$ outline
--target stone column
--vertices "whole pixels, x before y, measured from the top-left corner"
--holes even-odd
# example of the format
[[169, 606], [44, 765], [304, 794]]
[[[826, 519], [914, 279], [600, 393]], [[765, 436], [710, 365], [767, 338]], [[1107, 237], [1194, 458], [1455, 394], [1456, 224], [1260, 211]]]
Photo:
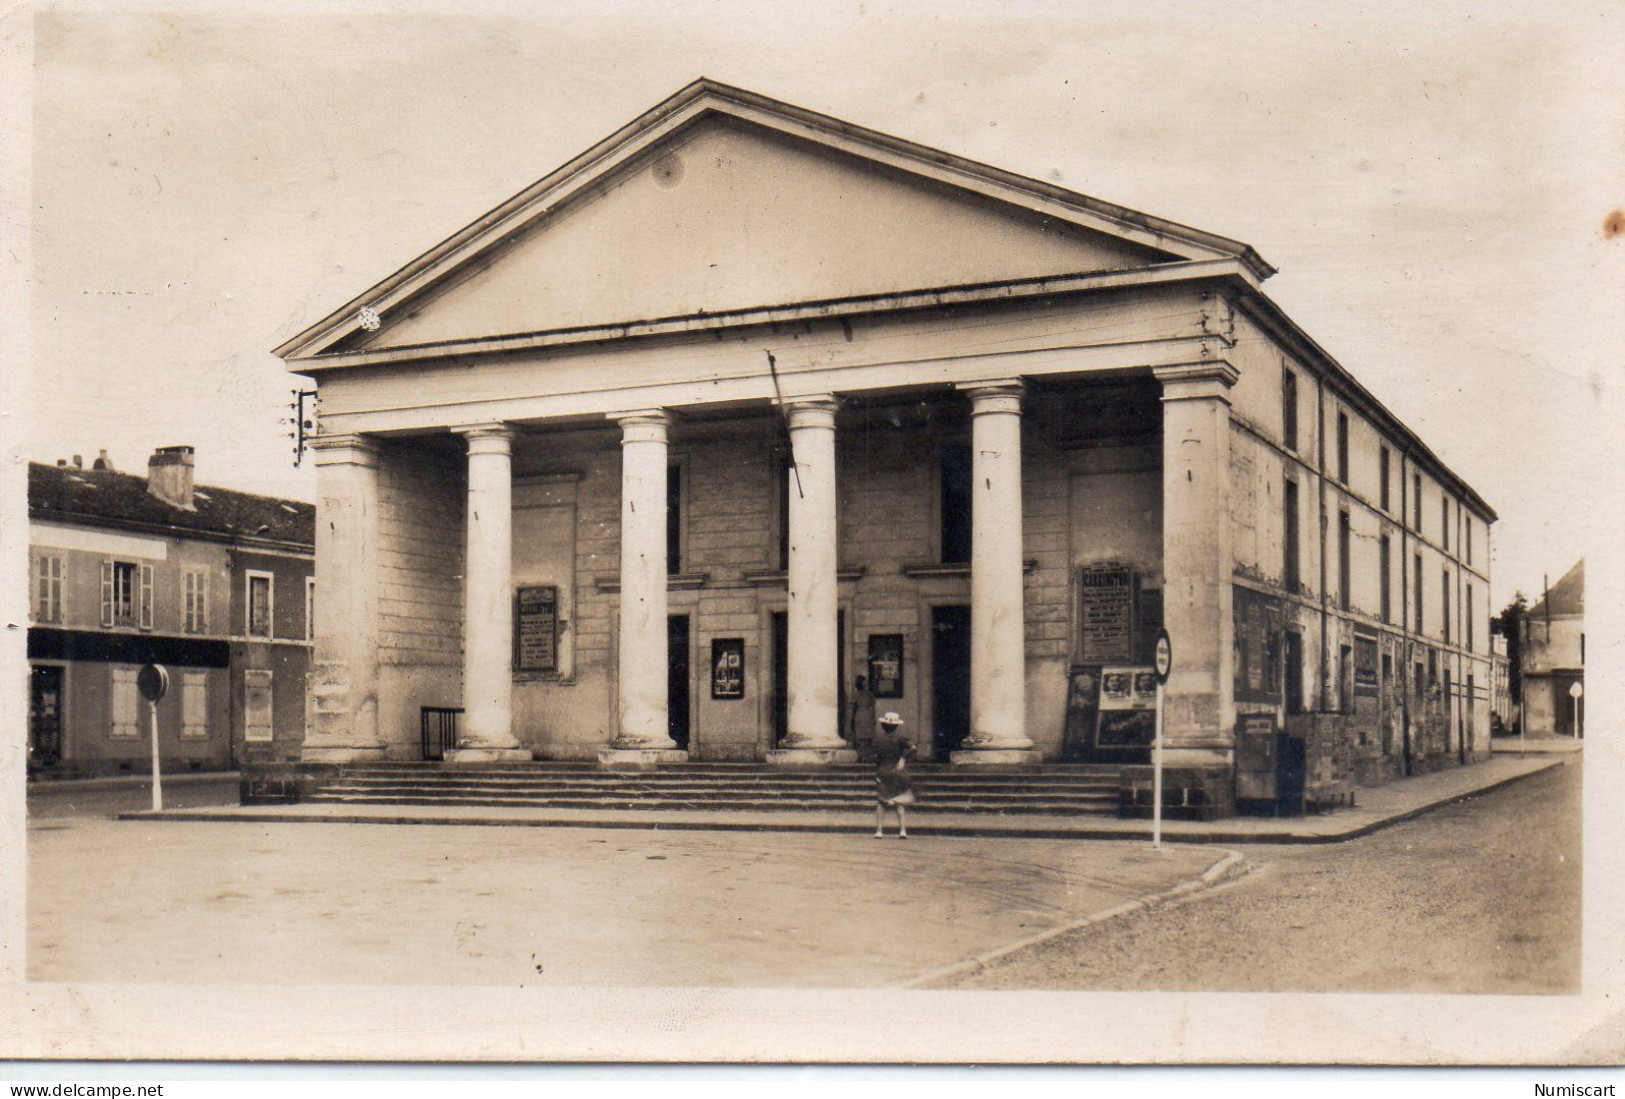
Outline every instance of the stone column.
[[305, 761], [339, 763], [385, 757], [378, 726], [378, 442], [362, 435], [320, 435], [311, 442], [317, 471], [318, 504], [315, 541], [316, 607], [313, 666], [310, 678], [310, 725], [300, 754]]
[[838, 538], [835, 431], [836, 403], [831, 394], [786, 399], [793, 468], [788, 472], [789, 536], [787, 631], [788, 667], [787, 734], [783, 746], [768, 753], [769, 763], [786, 766], [855, 762], [856, 756], [840, 735], [838, 644]]
[[1038, 763], [1040, 757], [1025, 732], [1025, 659], [1021, 429], [1022, 398], [1026, 389], [1018, 379], [961, 384], [971, 400], [972, 446], [971, 673], [971, 719], [969, 735], [950, 758], [957, 765], [1014, 765]]
[[468, 452], [464, 620], [463, 712], [456, 749], [444, 754], [448, 763], [478, 763], [532, 759], [532, 752], [521, 748], [512, 728], [513, 600], [511, 572], [512, 548], [512, 427], [497, 422], [455, 429], [466, 441]]
[[669, 414], [657, 409], [613, 414], [622, 431], [622, 474], [620, 544], [620, 611], [618, 645], [618, 731], [607, 750], [599, 753], [601, 763], [612, 766], [646, 766], [687, 760], [687, 753], [678, 749], [669, 734], [668, 699], [668, 615], [667, 498]]
[[1173, 669], [1165, 691], [1165, 765], [1221, 765], [1230, 763], [1234, 731], [1232, 542], [1229, 509], [1230, 390], [1240, 375], [1230, 363], [1218, 362], [1155, 369], [1162, 390], [1163, 428], [1163, 619], [1172, 643]]

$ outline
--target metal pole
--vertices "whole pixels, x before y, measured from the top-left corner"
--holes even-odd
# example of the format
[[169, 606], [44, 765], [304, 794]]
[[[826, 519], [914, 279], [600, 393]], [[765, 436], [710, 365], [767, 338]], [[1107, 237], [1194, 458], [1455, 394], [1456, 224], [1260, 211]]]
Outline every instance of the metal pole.
[[1156, 703], [1155, 732], [1153, 750], [1153, 850], [1161, 850], [1162, 798], [1163, 746], [1163, 702], [1164, 688], [1160, 680], [1157, 687]]
[[163, 809], [161, 782], [159, 747], [159, 730], [157, 702], [149, 702], [150, 716], [152, 763], [151, 779], [152, 795], [152, 809], [155, 813]]

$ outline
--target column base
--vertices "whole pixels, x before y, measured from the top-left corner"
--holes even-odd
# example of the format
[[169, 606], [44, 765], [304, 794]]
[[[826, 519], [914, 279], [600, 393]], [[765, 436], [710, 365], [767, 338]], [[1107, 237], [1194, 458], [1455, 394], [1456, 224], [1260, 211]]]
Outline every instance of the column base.
[[689, 758], [688, 752], [680, 749], [609, 748], [598, 752], [598, 762], [605, 768], [621, 770], [649, 770], [664, 765], [686, 763]]
[[1029, 749], [968, 749], [950, 752], [950, 763], [957, 766], [1034, 766], [1041, 763], [1041, 752]]
[[535, 758], [530, 750], [519, 748], [468, 747], [448, 750], [444, 753], [444, 762], [456, 765], [498, 762], [529, 762]]
[[306, 744], [301, 750], [300, 757], [301, 762], [320, 763], [335, 763], [339, 764], [358, 762], [381, 761], [386, 758], [385, 748], [381, 745], [373, 746], [323, 746]]
[[773, 766], [784, 767], [818, 766], [855, 763], [859, 760], [857, 751], [849, 748], [792, 747], [771, 750], [766, 753], [766, 762]]

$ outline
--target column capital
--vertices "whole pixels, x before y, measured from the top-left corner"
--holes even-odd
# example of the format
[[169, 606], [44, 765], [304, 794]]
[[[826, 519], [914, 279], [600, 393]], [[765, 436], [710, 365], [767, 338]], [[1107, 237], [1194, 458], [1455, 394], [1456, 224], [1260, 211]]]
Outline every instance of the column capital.
[[360, 434], [317, 435], [307, 444], [314, 453], [316, 466], [353, 465], [376, 468], [380, 444], [376, 438]]
[[664, 409], [656, 408], [609, 413], [606, 417], [619, 425], [622, 431], [622, 445], [637, 443], [666, 443], [673, 418], [672, 414]]
[[828, 393], [791, 397], [775, 398], [773, 403], [786, 411], [789, 426], [792, 430], [800, 428], [834, 428], [836, 415], [840, 403], [834, 395]]
[[452, 433], [463, 436], [467, 441], [469, 455], [482, 454], [510, 454], [515, 431], [511, 425], [500, 422], [464, 425], [451, 428]]
[[956, 390], [966, 393], [971, 402], [971, 416], [975, 416], [990, 413], [1008, 413], [1021, 414], [1022, 403], [1027, 391], [1025, 383], [1020, 378], [1004, 378], [955, 383]]
[[1229, 400], [1228, 392], [1239, 380], [1239, 370], [1224, 359], [1214, 361], [1153, 368], [1153, 375], [1163, 388], [1162, 400], [1212, 399]]

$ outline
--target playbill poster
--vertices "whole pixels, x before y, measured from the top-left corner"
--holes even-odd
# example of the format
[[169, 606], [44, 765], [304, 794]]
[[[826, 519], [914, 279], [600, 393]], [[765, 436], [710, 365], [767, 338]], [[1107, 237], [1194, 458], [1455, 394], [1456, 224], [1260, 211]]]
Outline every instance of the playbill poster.
[[[14, 5], [0, 15], [5, 149], [0, 511], [5, 803], [0, 845], [0, 1036], [18, 1060], [1047, 1064], [1599, 1065], [1621, 1059], [1617, 531], [1625, 20], [1607, 3], [1349, 4], [710, 4], [253, 5]], [[1140, 636], [1157, 617], [1170, 634], [1160, 832], [1135, 808], [1150, 785], [1156, 689]], [[914, 801], [873, 838], [876, 755], [902, 756]], [[1304, 816], [1271, 800], [1286, 742], [1304, 758]], [[170, 672], [162, 699], [140, 692], [147, 665]]]

